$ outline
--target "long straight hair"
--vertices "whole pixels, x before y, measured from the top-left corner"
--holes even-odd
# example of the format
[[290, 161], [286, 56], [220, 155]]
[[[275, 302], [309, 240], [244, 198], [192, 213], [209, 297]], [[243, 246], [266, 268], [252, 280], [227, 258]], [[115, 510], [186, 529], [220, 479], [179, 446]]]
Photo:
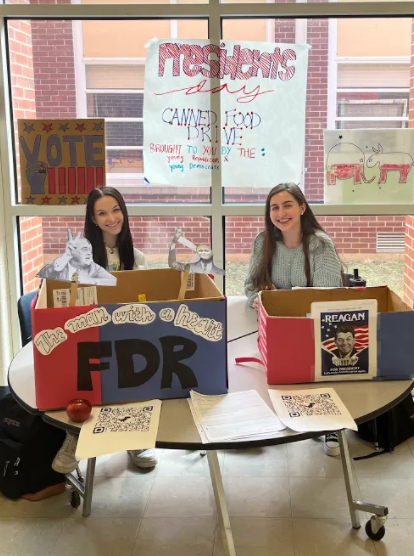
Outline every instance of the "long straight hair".
[[[283, 241], [283, 237], [282, 233], [272, 222], [270, 216], [270, 203], [273, 196], [284, 191], [288, 192], [295, 200], [298, 204], [306, 207], [301, 219], [301, 224], [302, 244], [305, 261], [304, 262], [304, 269], [308, 288], [312, 286], [312, 281], [309, 254], [309, 243], [312, 236], [318, 231], [326, 233], [322, 226], [317, 221], [301, 189], [294, 183], [289, 182], [279, 184], [270, 191], [266, 200], [265, 211], [264, 247], [262, 257], [260, 262], [252, 276], [252, 289], [261, 289], [271, 286], [272, 261], [276, 253], [278, 241]], [[341, 269], [342, 280], [343, 282], [343, 272]], [[324, 238], [318, 238], [321, 242]]]
[[98, 199], [107, 196], [113, 197], [119, 206], [123, 215], [123, 225], [121, 231], [117, 236], [116, 243], [118, 250], [120, 262], [120, 266], [122, 270], [132, 270], [134, 266], [135, 261], [133, 244], [125, 202], [120, 192], [116, 188], [104, 186], [104, 187], [94, 189], [89, 195], [87, 200], [84, 233], [85, 237], [90, 241], [93, 249], [93, 258], [96, 263], [104, 268], [108, 268], [108, 262], [107, 253], [104, 242], [102, 230], [94, 223], [95, 209], [95, 204]]

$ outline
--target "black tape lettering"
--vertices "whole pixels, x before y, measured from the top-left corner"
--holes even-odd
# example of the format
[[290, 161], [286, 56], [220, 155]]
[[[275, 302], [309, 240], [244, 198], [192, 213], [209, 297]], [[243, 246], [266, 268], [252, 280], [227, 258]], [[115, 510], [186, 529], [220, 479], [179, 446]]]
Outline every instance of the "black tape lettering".
[[[115, 341], [115, 347], [118, 369], [118, 388], [130, 388], [140, 386], [150, 380], [157, 372], [160, 362], [160, 358], [158, 350], [152, 343], [146, 340], [136, 339], [130, 339], [126, 340], [119, 340]], [[135, 372], [133, 355], [140, 355], [145, 358], [147, 364], [145, 368], [139, 372]]]
[[[198, 386], [198, 381], [192, 369], [180, 361], [191, 358], [197, 350], [197, 346], [196, 342], [186, 338], [178, 336], [166, 336], [160, 338], [163, 354], [163, 364], [161, 384], [161, 388], [171, 388], [172, 384], [173, 372], [177, 375], [183, 389], [194, 388]], [[180, 350], [174, 351], [177, 346], [183, 347]]]
[[102, 358], [110, 358], [112, 354], [111, 341], [106, 341], [102, 342], [79, 342], [77, 345], [77, 359], [78, 363], [77, 374], [77, 387], [78, 391], [93, 391], [91, 372], [107, 370], [110, 366], [108, 362], [103, 362], [93, 363], [89, 360], [94, 359], [99, 360]]

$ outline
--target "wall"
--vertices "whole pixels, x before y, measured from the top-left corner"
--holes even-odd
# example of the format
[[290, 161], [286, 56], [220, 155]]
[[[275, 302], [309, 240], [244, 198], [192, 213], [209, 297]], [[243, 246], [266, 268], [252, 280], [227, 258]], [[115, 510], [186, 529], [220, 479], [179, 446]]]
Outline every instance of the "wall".
[[411, 22], [410, 18], [393, 18], [357, 19], [352, 18], [346, 19], [338, 20], [338, 40], [337, 55], [342, 57], [351, 56], [360, 57], [369, 56], [373, 57], [378, 56], [409, 56], [410, 49]]
[[[16, 20], [9, 22], [8, 28], [12, 90], [12, 98], [15, 126], [17, 132], [17, 119], [36, 118], [35, 89], [34, 85], [32, 39], [31, 21]], [[23, 283], [25, 291], [31, 291], [35, 286], [36, 282], [35, 275], [43, 260], [42, 223], [41, 218], [20, 218], [20, 225]], [[18, 196], [20, 199], [20, 178], [18, 174]], [[19, 163], [19, 157], [18, 148], [16, 148], [17, 158], [17, 168]], [[9, 3], [22, 3], [17, 1]]]
[[[404, 301], [412, 307], [414, 300], [414, 216], [406, 216], [406, 223], [405, 249], [404, 260], [404, 272], [403, 295]], [[409, 118], [409, 127], [414, 128], [414, 18], [412, 24], [411, 43], [410, 81], [410, 95]]]

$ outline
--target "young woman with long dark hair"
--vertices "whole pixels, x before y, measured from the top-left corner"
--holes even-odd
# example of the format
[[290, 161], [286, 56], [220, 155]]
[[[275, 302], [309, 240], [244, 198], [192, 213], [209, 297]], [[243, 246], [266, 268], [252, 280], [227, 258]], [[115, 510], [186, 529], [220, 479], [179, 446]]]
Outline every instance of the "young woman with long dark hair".
[[[293, 287], [339, 287], [344, 285], [342, 266], [333, 243], [322, 227], [317, 221], [301, 189], [295, 183], [281, 183], [270, 191], [266, 201], [265, 218], [265, 229], [255, 239], [247, 277], [245, 283], [245, 291], [249, 305], [258, 310], [258, 292], [267, 289], [289, 289]], [[340, 454], [338, 437], [336, 433], [326, 435], [324, 446], [327, 455], [335, 456]]]
[[[93, 258], [96, 263], [110, 272], [123, 270], [147, 269], [147, 264], [144, 254], [133, 246], [133, 243], [125, 201], [119, 191], [114, 188], [107, 186], [93, 190], [89, 195], [87, 201], [84, 234], [91, 244], [93, 249]], [[56, 472], [66, 474], [75, 470], [77, 465], [75, 455], [77, 440], [73, 435], [68, 434], [64, 443], [53, 461], [52, 466]], [[129, 450], [128, 452], [134, 464], [140, 468], [147, 468], [154, 467], [157, 463], [156, 450], [148, 449], [146, 450]]]
[[93, 248], [93, 258], [96, 263], [111, 272], [121, 270], [143, 269], [147, 267], [146, 259], [142, 252], [134, 247], [125, 202], [119, 191], [112, 187], [105, 187], [94, 189], [88, 196], [84, 229], [84, 235], [90, 242]]

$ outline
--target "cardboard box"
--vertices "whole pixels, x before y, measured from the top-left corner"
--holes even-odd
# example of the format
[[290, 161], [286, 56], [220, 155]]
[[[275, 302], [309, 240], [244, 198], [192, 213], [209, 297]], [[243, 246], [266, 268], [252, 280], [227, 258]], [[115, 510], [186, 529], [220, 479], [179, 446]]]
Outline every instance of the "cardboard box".
[[[376, 299], [378, 303], [377, 338], [377, 379], [407, 379], [414, 375], [414, 369], [412, 355], [414, 339], [414, 311], [387, 287], [321, 289], [304, 289], [265, 291], [260, 293], [259, 314], [259, 331], [258, 346], [267, 371], [267, 381], [269, 385], [315, 382], [315, 357], [314, 320], [306, 316], [311, 313], [311, 303], [318, 302]], [[328, 380], [347, 380], [343, 375]]]
[[[185, 301], [177, 301], [181, 283], [181, 273], [171, 269], [114, 272], [118, 282], [115, 287], [97, 286], [97, 306], [53, 308], [53, 290], [71, 287], [67, 282], [44, 280], [37, 299], [32, 308], [32, 324], [37, 407], [41, 409], [64, 408], [72, 398], [85, 398], [96, 404], [136, 401], [155, 398], [161, 399], [187, 397], [191, 388], [203, 394], [222, 394], [227, 392], [226, 300], [212, 280], [204, 274], [195, 275], [195, 289], [186, 292]], [[138, 295], [146, 295], [146, 303], [138, 303]]]

